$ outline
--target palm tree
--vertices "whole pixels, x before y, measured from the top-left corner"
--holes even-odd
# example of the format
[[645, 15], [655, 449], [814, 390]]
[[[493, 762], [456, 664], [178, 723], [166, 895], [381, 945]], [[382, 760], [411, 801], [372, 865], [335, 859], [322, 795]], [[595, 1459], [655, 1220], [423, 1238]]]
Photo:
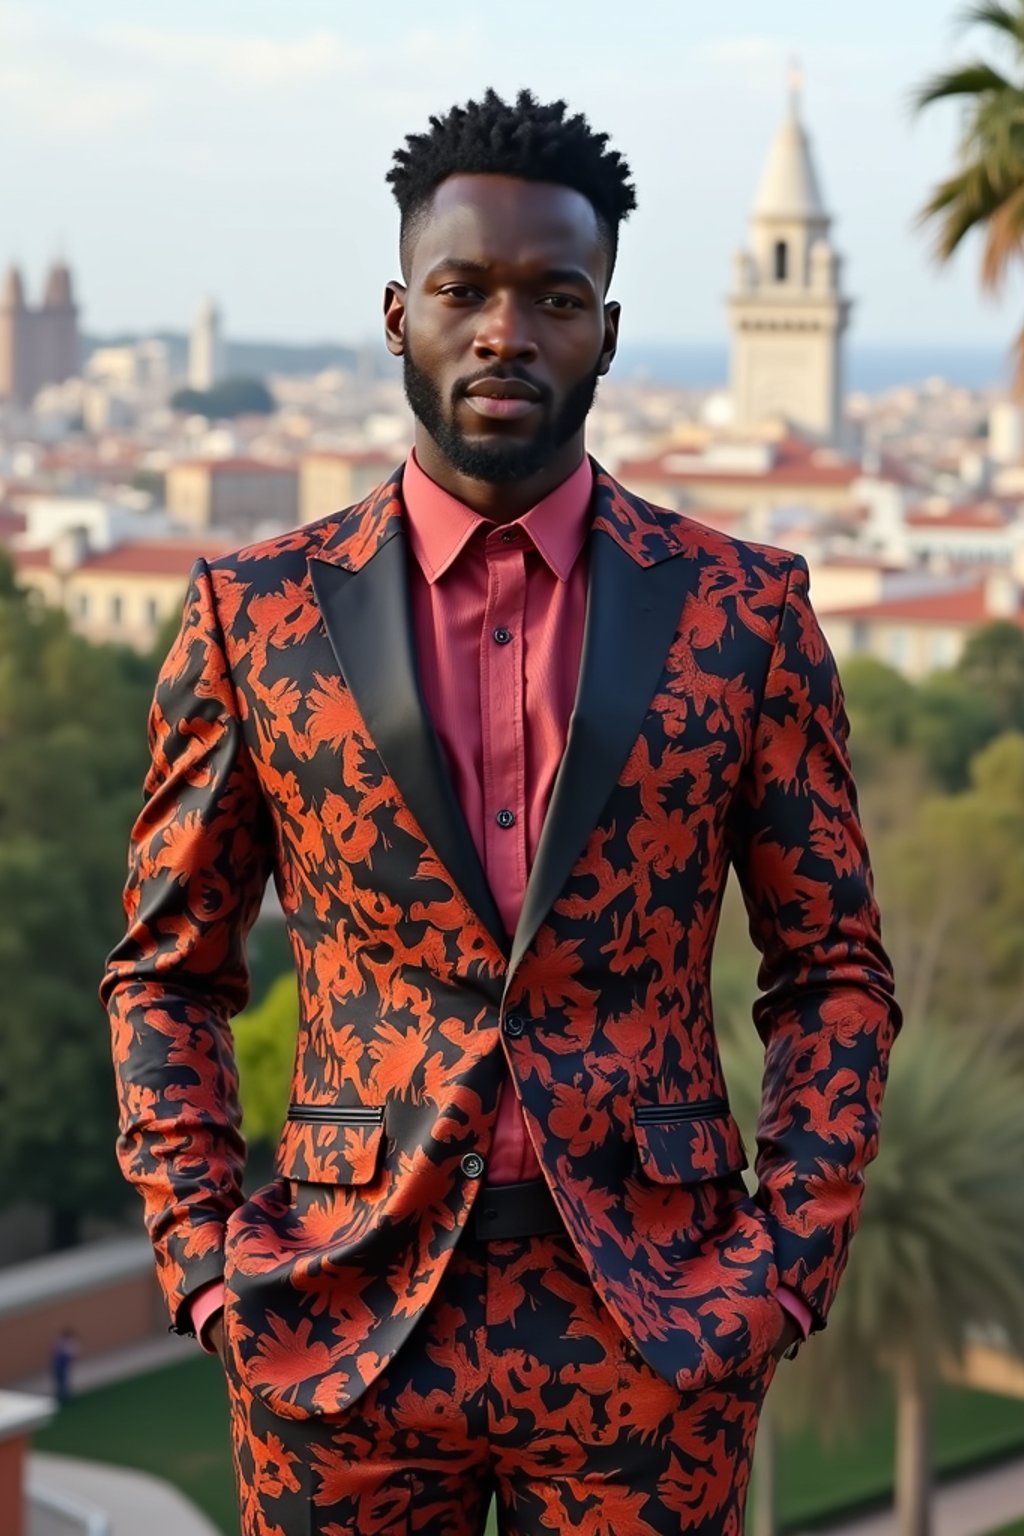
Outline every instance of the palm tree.
[[[931, 1447], [929, 1410], [942, 1366], [960, 1361], [974, 1326], [999, 1329], [1014, 1347], [1024, 1349], [1024, 1118], [1020, 1111], [1024, 1082], [1006, 1069], [1005, 1053], [967, 1025], [960, 1029], [936, 1026], [905, 1030], [895, 1049], [882, 1120], [880, 1155], [869, 1170], [860, 1227], [827, 1329], [813, 1340], [794, 1365], [780, 1367], [758, 1450], [759, 1479], [774, 1483], [775, 1426], [810, 1422], [839, 1431], [862, 1413], [875, 1396], [879, 1368], [892, 1375], [897, 1405], [897, 1436], [894, 1475], [900, 1536], [927, 1536], [930, 1526]], [[741, 1038], [729, 1038], [725, 1064], [735, 1110], [745, 1128], [753, 1123], [761, 1084], [761, 1046], [749, 1025]], [[756, 1536], [770, 1536], [774, 1523], [773, 1492], [754, 1501]]]
[[[976, 227], [985, 233], [981, 275], [983, 288], [998, 295], [1012, 261], [1024, 257], [1024, 0], [993, 1], [967, 7], [961, 18], [965, 26], [982, 25], [989, 29], [993, 42], [1007, 54], [1008, 71], [982, 60], [974, 60], [927, 79], [912, 93], [911, 106], [916, 113], [936, 102], [963, 98], [965, 111], [957, 172], [941, 182], [919, 214], [919, 223], [936, 225], [935, 256], [943, 263], [949, 260], [967, 233]], [[1016, 392], [1024, 396], [1024, 329], [1015, 340]]]

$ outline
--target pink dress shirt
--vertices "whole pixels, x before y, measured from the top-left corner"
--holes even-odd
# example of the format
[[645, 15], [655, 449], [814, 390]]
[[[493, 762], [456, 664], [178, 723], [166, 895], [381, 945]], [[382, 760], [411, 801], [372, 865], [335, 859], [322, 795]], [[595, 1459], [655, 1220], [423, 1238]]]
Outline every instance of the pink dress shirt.
[[[412, 453], [406, 463], [402, 491], [410, 549], [409, 588], [419, 676], [426, 709], [439, 738], [457, 796], [507, 932], [514, 933], [567, 734], [579, 673], [587, 590], [586, 542], [594, 473], [586, 456], [568, 479], [514, 522], [497, 525], [453, 498], [427, 476]], [[505, 1075], [487, 1171], [488, 1182], [503, 1183], [542, 1177], [510, 1074]], [[216, 1282], [196, 1294], [191, 1315], [197, 1335], [222, 1302], [222, 1288]], [[807, 1334], [811, 1314], [800, 1299], [779, 1291], [777, 1295]]]

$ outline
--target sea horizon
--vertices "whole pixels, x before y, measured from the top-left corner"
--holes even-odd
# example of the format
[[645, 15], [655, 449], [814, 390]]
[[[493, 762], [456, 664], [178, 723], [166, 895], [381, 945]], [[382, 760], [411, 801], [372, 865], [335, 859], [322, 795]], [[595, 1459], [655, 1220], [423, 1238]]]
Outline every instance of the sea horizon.
[[[941, 378], [955, 385], [973, 390], [1008, 389], [1012, 375], [1011, 340], [1003, 347], [989, 344], [976, 346], [907, 343], [850, 343], [845, 352], [844, 392], [879, 394], [894, 388], [919, 386], [929, 379]], [[615, 372], [617, 379], [629, 378], [698, 389], [727, 388], [729, 369], [729, 343], [631, 343], [624, 341], [616, 358]]]
[[[863, 392], [872, 395], [938, 378], [972, 390], [1009, 390], [1012, 373], [1012, 337], [1004, 347], [990, 343], [975, 345], [850, 341], [844, 350], [844, 393]], [[227, 338], [228, 370], [250, 376], [311, 374], [336, 366], [358, 366], [366, 377], [386, 377], [399, 367], [379, 341], [367, 339], [357, 342]], [[698, 390], [726, 389], [729, 375], [729, 341], [676, 342], [622, 341], [613, 367], [617, 381], [642, 381]], [[154, 331], [147, 335], [136, 333], [82, 337], [86, 358], [99, 346], [123, 345], [150, 338], [168, 342], [172, 364], [180, 371], [186, 366], [188, 339], [184, 332]]]

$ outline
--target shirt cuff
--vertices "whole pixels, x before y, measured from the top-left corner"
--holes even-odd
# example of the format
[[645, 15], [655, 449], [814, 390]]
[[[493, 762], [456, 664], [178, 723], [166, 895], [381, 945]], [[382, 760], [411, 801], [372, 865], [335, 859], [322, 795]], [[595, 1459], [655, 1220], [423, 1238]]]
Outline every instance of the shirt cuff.
[[204, 1329], [224, 1307], [225, 1289], [223, 1281], [215, 1280], [201, 1287], [190, 1300], [190, 1317], [196, 1336], [202, 1347], [208, 1353], [217, 1353], [204, 1335]]
[[812, 1314], [810, 1309], [800, 1297], [786, 1287], [780, 1285], [775, 1292], [775, 1298], [787, 1313], [794, 1318], [801, 1331], [802, 1337], [805, 1341], [810, 1334], [812, 1322]]

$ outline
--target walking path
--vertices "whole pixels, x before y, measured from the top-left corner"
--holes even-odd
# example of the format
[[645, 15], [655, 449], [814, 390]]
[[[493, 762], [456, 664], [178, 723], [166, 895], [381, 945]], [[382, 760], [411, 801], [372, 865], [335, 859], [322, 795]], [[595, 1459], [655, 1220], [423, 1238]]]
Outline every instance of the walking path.
[[[145, 1374], [162, 1366], [176, 1364], [193, 1357], [199, 1347], [193, 1339], [168, 1333], [125, 1348], [75, 1362], [72, 1368], [72, 1387], [76, 1394]], [[53, 1390], [52, 1380], [45, 1372], [14, 1383], [11, 1389], [49, 1396]]]
[[[939, 1488], [934, 1497], [933, 1536], [988, 1536], [1002, 1527], [1024, 1517], [1024, 1458], [962, 1477]], [[829, 1527], [827, 1536], [895, 1536], [897, 1529], [895, 1517], [891, 1509]]]
[[[34, 1453], [29, 1460], [29, 1490], [47, 1490], [64, 1496], [86, 1511], [95, 1511], [107, 1517], [111, 1536], [197, 1536], [221, 1536], [220, 1532], [179, 1492], [161, 1479], [133, 1470], [51, 1454]], [[44, 1512], [34, 1518], [29, 1531], [38, 1530], [42, 1536], [49, 1521]], [[69, 1527], [64, 1523], [55, 1528], [66, 1532]]]

